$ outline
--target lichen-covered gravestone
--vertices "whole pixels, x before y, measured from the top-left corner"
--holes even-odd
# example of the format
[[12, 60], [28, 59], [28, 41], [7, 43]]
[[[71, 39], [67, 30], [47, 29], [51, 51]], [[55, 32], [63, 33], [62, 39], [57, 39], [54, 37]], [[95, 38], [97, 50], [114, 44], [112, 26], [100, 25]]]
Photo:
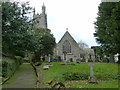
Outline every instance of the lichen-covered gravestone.
[[94, 75], [93, 68], [94, 64], [89, 64], [90, 68], [90, 76], [88, 78], [88, 82], [91, 83], [97, 83], [96, 77]]

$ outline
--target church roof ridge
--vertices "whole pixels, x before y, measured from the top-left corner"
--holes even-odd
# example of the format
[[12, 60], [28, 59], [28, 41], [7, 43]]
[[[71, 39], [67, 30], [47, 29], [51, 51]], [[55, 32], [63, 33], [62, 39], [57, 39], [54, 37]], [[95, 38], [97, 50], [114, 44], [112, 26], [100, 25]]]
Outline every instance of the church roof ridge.
[[62, 37], [58, 43], [60, 43], [62, 39], [63, 39], [66, 34], [68, 34], [73, 40], [76, 44], [77, 44], [77, 43], [70, 33], [69, 32], [68, 30], [67, 30]]

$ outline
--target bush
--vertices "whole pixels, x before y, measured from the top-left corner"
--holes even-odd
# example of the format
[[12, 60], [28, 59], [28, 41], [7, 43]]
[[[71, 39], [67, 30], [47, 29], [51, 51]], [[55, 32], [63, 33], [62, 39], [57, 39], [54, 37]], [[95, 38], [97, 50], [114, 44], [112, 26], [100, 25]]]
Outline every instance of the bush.
[[108, 63], [109, 61], [109, 59], [108, 58], [104, 58], [103, 61], [104, 62]]
[[23, 58], [19, 56], [15, 56], [16, 61], [15, 59], [16, 64], [18, 64], [18, 65], [22, 64], [23, 60]]
[[2, 77], [8, 78], [9, 77], [14, 74], [15, 71], [17, 70], [21, 63], [21, 59], [17, 59], [7, 58], [3, 57], [2, 64]]
[[2, 63], [2, 77], [6, 77], [7, 75], [7, 69], [8, 63], [4, 61]]
[[67, 72], [63, 74], [64, 79], [67, 80], [84, 80], [88, 79], [88, 75], [84, 73], [76, 72]]
[[93, 60], [92, 59], [88, 59], [88, 62], [93, 62]]

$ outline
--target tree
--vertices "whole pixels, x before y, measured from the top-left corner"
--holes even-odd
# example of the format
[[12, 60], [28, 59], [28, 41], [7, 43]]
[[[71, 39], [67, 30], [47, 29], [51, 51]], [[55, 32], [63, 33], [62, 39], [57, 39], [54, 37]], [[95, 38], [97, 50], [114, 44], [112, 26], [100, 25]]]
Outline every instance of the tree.
[[30, 52], [31, 57], [33, 54], [34, 58], [34, 62], [38, 61], [40, 58], [40, 56], [43, 56], [51, 54], [51, 55], [53, 54], [53, 50], [55, 46], [55, 39], [53, 35], [50, 30], [46, 29], [37, 29], [32, 27], [33, 25], [32, 19], [30, 19], [29, 15], [27, 15], [32, 13], [32, 8], [30, 7], [28, 2], [21, 4], [17, 2], [12, 3], [10, 2], [4, 2], [6, 3], [2, 3], [2, 18], [3, 16], [2, 23], [2, 47], [3, 51], [2, 54], [6, 56], [10, 56], [15, 57], [13, 56], [17, 55], [25, 57], [23, 56], [27, 53], [25, 52]]
[[79, 47], [84, 48], [88, 48], [88, 45], [84, 42], [81, 40], [78, 42], [79, 46]]
[[104, 54], [102, 49], [101, 46], [93, 46], [91, 47], [94, 51], [95, 56], [95, 60], [100, 61], [104, 59]]
[[29, 51], [34, 53], [34, 62], [40, 61], [40, 57], [43, 56], [44, 58], [46, 54], [48, 56], [50, 53], [52, 55], [53, 54], [53, 50], [56, 44], [55, 42], [55, 38], [54, 37], [52, 33], [51, 35], [51, 31], [48, 29], [44, 29], [40, 28], [42, 29], [38, 29], [32, 28], [35, 29], [31, 31], [31, 35], [33, 36], [32, 41], [33, 39], [33, 45], [32, 47], [33, 49]]
[[120, 2], [112, 3], [114, 2], [102, 2], [99, 7], [99, 10], [97, 20], [95, 23], [96, 32], [94, 33], [94, 37], [95, 36], [97, 41], [101, 46], [103, 50], [103, 52], [105, 52], [108, 56], [108, 54], [113, 56], [114, 54], [119, 53], [119, 63], [120, 61], [120, 22], [119, 24], [120, 20]]
[[30, 24], [30, 20], [28, 16], [26, 15], [30, 13], [31, 13], [32, 8], [28, 6], [30, 5], [29, 4], [28, 2], [26, 3], [21, 4], [17, 2], [12, 3], [10, 2], [6, 2], [2, 3], [2, 44], [3, 54], [7, 55], [8, 54], [10, 56], [19, 55], [23, 55], [23, 53], [29, 46], [29, 42], [31, 38], [29, 34], [28, 33], [29, 28]]

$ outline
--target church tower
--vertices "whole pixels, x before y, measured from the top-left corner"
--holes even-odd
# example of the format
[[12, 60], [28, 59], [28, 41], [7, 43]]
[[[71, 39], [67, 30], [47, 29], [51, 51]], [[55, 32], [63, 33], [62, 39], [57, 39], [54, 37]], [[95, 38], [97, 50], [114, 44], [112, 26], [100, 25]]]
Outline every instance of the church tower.
[[47, 29], [47, 19], [46, 8], [44, 4], [44, 2], [42, 8], [42, 12], [39, 16], [39, 14], [35, 14], [35, 9], [34, 12], [33, 18], [34, 22], [34, 27], [37, 28], [43, 28]]

